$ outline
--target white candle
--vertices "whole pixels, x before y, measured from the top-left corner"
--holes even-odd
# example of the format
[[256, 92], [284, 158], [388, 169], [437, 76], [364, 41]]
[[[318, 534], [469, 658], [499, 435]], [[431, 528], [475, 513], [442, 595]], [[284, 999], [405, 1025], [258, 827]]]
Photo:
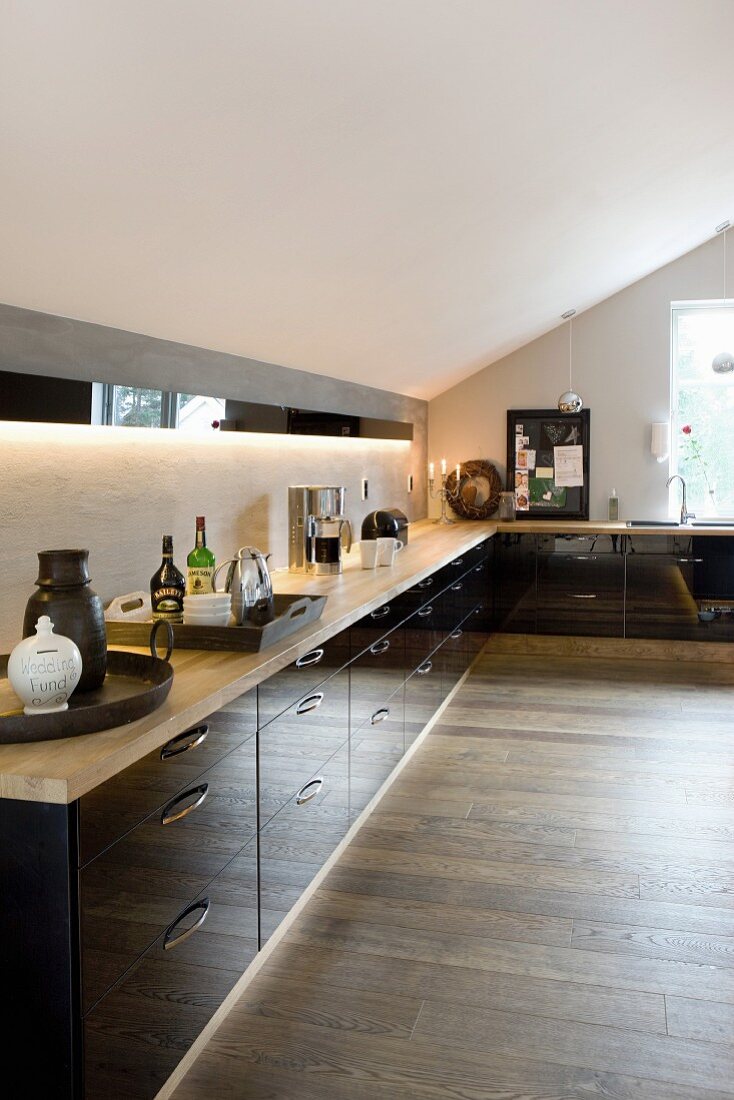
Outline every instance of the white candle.
[[441, 458], [441, 475], [445, 475], [447, 471], [447, 463], [445, 458]]
[[460, 481], [461, 477], [461, 468], [460, 464], [457, 463], [456, 468], [456, 475], [457, 483]]
[[435, 466], [434, 462], [429, 462], [428, 466], [429, 474], [429, 479], [434, 480]]

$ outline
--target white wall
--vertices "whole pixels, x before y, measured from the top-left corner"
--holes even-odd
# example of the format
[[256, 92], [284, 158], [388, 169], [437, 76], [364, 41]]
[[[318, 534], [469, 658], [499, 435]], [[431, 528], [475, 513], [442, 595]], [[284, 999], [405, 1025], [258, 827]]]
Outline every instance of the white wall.
[[[613, 486], [618, 491], [621, 518], [664, 518], [668, 517], [667, 463], [658, 464], [650, 452], [650, 422], [668, 419], [670, 396], [670, 304], [677, 300], [721, 298], [723, 287], [723, 241], [718, 237], [574, 318], [573, 325], [574, 386], [591, 412], [590, 518], [606, 518], [608, 493]], [[568, 324], [563, 325], [486, 368], [432, 400], [429, 405], [429, 458], [447, 457], [450, 467], [458, 461], [487, 456], [504, 475], [506, 455], [506, 410], [514, 408], [553, 408], [568, 382]], [[734, 279], [734, 232], [727, 239], [730, 293]], [[532, 272], [527, 273], [527, 294], [532, 294]]]
[[[275, 567], [287, 565], [287, 485], [307, 483], [333, 483], [347, 486], [347, 514], [359, 532], [363, 515], [376, 506], [398, 506], [413, 519], [425, 514], [425, 423], [423, 417], [416, 425], [415, 442], [252, 435], [233, 433], [187, 438], [174, 431], [80, 426], [0, 423], [0, 511], [2, 526], [4, 585], [0, 626], [0, 652], [7, 652], [20, 638], [24, 607], [37, 575], [37, 551], [48, 548], [88, 547], [93, 588], [105, 598], [146, 587], [160, 562], [161, 534], [173, 533], [176, 563], [182, 566], [194, 539], [194, 516], [206, 515], [208, 542], [220, 560], [232, 555], [240, 545], [250, 543], [272, 553]], [[370, 502], [360, 501], [360, 478], [370, 479]], [[413, 471], [417, 485], [412, 495], [407, 495], [407, 474]]]

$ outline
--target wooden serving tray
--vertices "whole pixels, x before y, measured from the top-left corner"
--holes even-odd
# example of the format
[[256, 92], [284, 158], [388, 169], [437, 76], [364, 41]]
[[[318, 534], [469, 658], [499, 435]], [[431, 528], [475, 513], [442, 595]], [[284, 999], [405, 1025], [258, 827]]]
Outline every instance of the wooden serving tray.
[[[304, 596], [276, 594], [274, 598], [275, 617], [270, 623], [259, 626], [247, 621], [243, 626], [209, 627], [178, 624], [173, 624], [174, 648], [232, 651], [258, 651], [276, 643], [291, 634], [321, 617], [327, 596]], [[148, 645], [152, 622], [127, 622], [123, 620], [108, 620], [106, 624], [108, 642], [120, 645], [141, 646]]]
[[[148, 714], [161, 705], [170, 691], [174, 670], [166, 659], [108, 649], [106, 679], [97, 691], [70, 695], [67, 710], [46, 714], [24, 715], [19, 699], [13, 691], [7, 678], [8, 655], [0, 655], [0, 744], [19, 743], [61, 739], [100, 731], [127, 724]], [[150, 631], [147, 627], [144, 640], [149, 641]]]

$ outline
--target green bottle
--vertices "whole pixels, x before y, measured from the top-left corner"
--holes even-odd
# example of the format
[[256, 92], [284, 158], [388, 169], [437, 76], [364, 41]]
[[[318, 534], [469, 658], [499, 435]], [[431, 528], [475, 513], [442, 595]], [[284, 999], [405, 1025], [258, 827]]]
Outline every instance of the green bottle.
[[213, 553], [206, 547], [205, 516], [196, 517], [196, 534], [195, 545], [188, 555], [187, 560], [187, 572], [186, 595], [191, 596], [201, 595], [212, 592], [212, 579], [215, 567], [215, 558]]

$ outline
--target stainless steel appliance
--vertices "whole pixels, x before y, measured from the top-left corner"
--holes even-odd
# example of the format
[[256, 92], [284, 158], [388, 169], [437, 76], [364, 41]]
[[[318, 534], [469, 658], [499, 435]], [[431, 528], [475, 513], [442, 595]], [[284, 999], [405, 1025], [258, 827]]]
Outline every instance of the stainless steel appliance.
[[342, 548], [345, 542], [347, 552], [351, 547], [351, 526], [344, 516], [345, 488], [340, 486], [290, 486], [289, 491], [289, 567], [291, 571], [319, 575], [337, 574], [342, 572]]
[[231, 593], [232, 597], [231, 606], [236, 623], [241, 626], [247, 618], [257, 625], [263, 625], [274, 618], [274, 601], [272, 583], [266, 559], [271, 555], [265, 555], [255, 547], [244, 546], [240, 548], [236, 557], [223, 562], [216, 569], [213, 578], [213, 588], [216, 593], [216, 576], [225, 566], [229, 566], [223, 591]]

